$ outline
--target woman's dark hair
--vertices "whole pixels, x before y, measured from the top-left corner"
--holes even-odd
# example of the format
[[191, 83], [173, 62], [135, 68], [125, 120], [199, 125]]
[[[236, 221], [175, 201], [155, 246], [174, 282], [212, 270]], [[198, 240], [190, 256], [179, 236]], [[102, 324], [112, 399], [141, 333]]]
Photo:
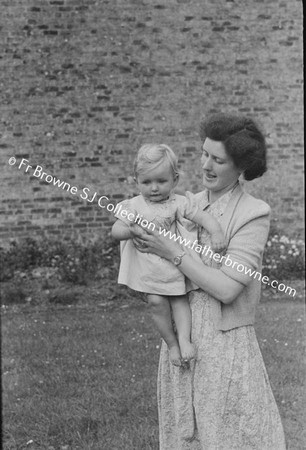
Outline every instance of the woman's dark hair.
[[236, 167], [242, 171], [246, 180], [250, 181], [263, 175], [267, 169], [266, 162], [266, 145], [264, 136], [252, 119], [242, 116], [236, 116], [229, 114], [218, 113], [210, 116], [200, 124], [200, 135], [202, 142], [207, 138], [222, 142], [228, 155], [233, 161]]

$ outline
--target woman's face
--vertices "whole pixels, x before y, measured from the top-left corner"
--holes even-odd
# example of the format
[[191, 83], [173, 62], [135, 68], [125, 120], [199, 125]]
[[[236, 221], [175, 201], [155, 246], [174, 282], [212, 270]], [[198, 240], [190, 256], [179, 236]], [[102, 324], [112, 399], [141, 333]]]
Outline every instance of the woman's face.
[[211, 193], [211, 201], [214, 201], [233, 187], [236, 183], [241, 173], [241, 171], [235, 166], [233, 160], [227, 155], [223, 142], [211, 140], [210, 138], [206, 138], [203, 145], [203, 152], [201, 160], [203, 171], [203, 184]]

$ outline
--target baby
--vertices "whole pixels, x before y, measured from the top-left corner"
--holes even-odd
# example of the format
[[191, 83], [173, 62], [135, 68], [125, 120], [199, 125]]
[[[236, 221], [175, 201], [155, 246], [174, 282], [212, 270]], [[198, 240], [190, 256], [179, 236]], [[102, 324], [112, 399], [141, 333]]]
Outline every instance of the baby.
[[[112, 227], [112, 236], [121, 241], [121, 259], [118, 282], [128, 286], [136, 291], [147, 293], [147, 299], [155, 325], [168, 346], [170, 360], [174, 365], [179, 366], [195, 358], [195, 349], [191, 341], [191, 313], [186, 293], [186, 281], [184, 276], [177, 267], [185, 254], [182, 248], [182, 253], [171, 262], [153, 254], [139, 252], [134, 244], [130, 218], [144, 217], [151, 228], [156, 226], [158, 230], [170, 230], [178, 236], [192, 237], [183, 225], [194, 222], [207, 230], [211, 236], [211, 245], [216, 252], [224, 249], [224, 237], [219, 224], [211, 215], [198, 209], [195, 197], [187, 191], [186, 196], [177, 195], [173, 191], [178, 182], [179, 177], [177, 157], [170, 147], [164, 144], [146, 144], [141, 147], [137, 155], [134, 165], [135, 180], [140, 191], [140, 195], [120, 203], [121, 207], [116, 214], [117, 220]], [[177, 332], [177, 338], [172, 326], [171, 308]], [[128, 212], [121, 215], [122, 208]]]

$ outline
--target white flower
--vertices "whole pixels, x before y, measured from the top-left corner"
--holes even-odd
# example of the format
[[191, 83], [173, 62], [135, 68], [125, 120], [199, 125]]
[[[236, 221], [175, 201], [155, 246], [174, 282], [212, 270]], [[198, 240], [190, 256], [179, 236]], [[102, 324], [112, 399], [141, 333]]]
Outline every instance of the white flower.
[[285, 236], [284, 235], [278, 240], [281, 242], [287, 244], [289, 243], [289, 239]]

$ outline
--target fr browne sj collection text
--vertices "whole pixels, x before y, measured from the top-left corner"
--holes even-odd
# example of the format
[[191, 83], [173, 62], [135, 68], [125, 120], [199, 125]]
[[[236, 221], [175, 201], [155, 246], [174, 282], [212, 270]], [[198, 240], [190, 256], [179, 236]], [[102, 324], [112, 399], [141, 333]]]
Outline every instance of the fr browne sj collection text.
[[[91, 192], [88, 187], [83, 187], [81, 190], [65, 181], [59, 179], [52, 175], [45, 172], [42, 166], [38, 165], [33, 166], [29, 164], [29, 161], [23, 158], [17, 167], [20, 170], [48, 183], [49, 184], [66, 191], [74, 195], [78, 195], [83, 200], [85, 200], [90, 203], [97, 202], [98, 206], [102, 208], [106, 208], [110, 212], [117, 212], [118, 205], [114, 205], [111, 203], [104, 204], [110, 199], [105, 195], [99, 196], [98, 192]], [[15, 165], [17, 161], [15, 157], [11, 157], [8, 162], [11, 166]]]

